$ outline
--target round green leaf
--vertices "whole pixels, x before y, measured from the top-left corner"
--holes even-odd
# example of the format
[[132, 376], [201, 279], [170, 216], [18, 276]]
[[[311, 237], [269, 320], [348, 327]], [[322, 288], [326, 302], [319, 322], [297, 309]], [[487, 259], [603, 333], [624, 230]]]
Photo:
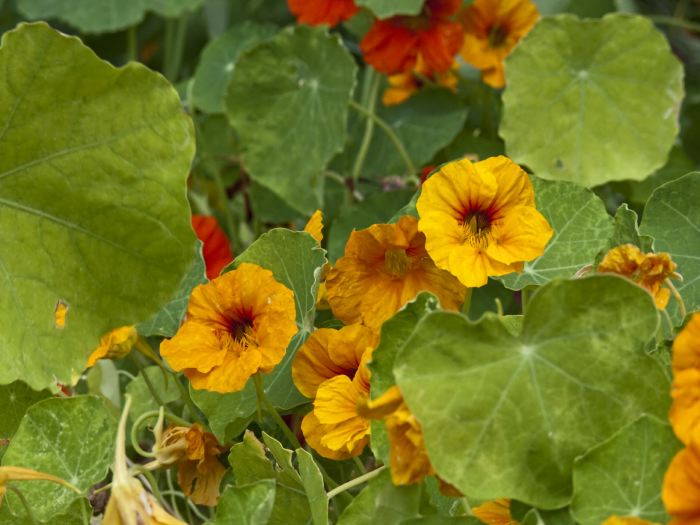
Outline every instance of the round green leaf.
[[582, 525], [600, 525], [611, 515], [626, 516], [635, 516], [653, 523], [667, 523], [668, 519], [661, 498], [661, 491], [665, 469], [681, 446], [669, 425], [645, 416], [635, 423], [625, 428], [609, 440], [590, 451], [576, 461], [573, 474], [574, 486], [574, 497], [570, 508], [574, 518]]
[[500, 318], [488, 314], [475, 324], [456, 313], [432, 312], [419, 321], [411, 337], [403, 343], [394, 367], [395, 378], [411, 410], [422, 425], [428, 453], [440, 477], [474, 499], [513, 498], [543, 509], [555, 509], [568, 504], [572, 493], [572, 466], [575, 458], [647, 412], [664, 418], [668, 407], [668, 381], [660, 365], [644, 352], [644, 344], [654, 335], [659, 316], [648, 292], [618, 276], [594, 276], [576, 281], [553, 281], [542, 287], [530, 301], [519, 336], [514, 336]]
[[274, 505], [276, 490], [275, 480], [264, 479], [254, 483], [236, 487], [229, 484], [217, 505], [215, 519], [209, 521], [207, 525], [256, 525], [268, 522]]
[[231, 28], [225, 33], [210, 41], [204, 49], [196, 69], [192, 91], [193, 102], [201, 110], [212, 113], [225, 113], [224, 101], [229, 83], [237, 60], [241, 53], [277, 33], [277, 27], [270, 25], [261, 25], [250, 22], [245, 22]]
[[243, 160], [253, 179], [268, 187], [295, 208], [309, 214], [320, 206], [322, 194], [322, 172], [330, 158], [341, 149], [345, 141], [348, 104], [354, 86], [356, 67], [354, 61], [337, 36], [328, 34], [326, 29], [295, 26], [282, 32], [241, 55], [235, 67], [226, 102], [229, 120], [240, 136]]
[[[113, 459], [113, 444], [116, 432], [116, 420], [110, 413], [103, 399], [95, 396], [80, 396], [69, 398], [52, 398], [44, 400], [29, 408], [3, 458], [2, 466], [15, 466], [28, 468], [54, 475], [67, 481], [85, 493], [91, 487], [105, 478]], [[36, 517], [42, 521], [60, 513], [82, 496], [58, 484], [46, 481], [13, 482], [22, 491]], [[11, 508], [23, 508], [16, 496], [8, 493], [8, 502]]]
[[573, 181], [585, 186], [594, 186], [612, 180], [630, 179], [641, 180], [664, 164], [678, 130], [678, 116], [683, 93], [683, 67], [671, 52], [669, 44], [647, 18], [615, 14], [599, 19], [579, 19], [568, 14], [543, 19], [521, 43], [506, 62], [507, 87], [503, 95], [504, 111], [500, 133], [505, 140], [508, 154], [517, 162], [528, 165], [538, 176], [548, 179]]
[[425, 0], [356, 0], [356, 5], [366, 7], [372, 11], [378, 18], [382, 19], [397, 15], [416, 15], [420, 13]]
[[[676, 286], [682, 297], [687, 311], [691, 312], [700, 308], [700, 206], [700, 172], [693, 172], [679, 179], [660, 186], [651, 196], [645, 207], [640, 232], [654, 238], [654, 250], [662, 252], [668, 252], [678, 267], [677, 271], [683, 276], [683, 283], [676, 282]], [[678, 325], [682, 322], [678, 302], [672, 297], [667, 308]]]
[[525, 263], [523, 272], [511, 274], [501, 279], [505, 286], [511, 289], [518, 290], [530, 285], [541, 285], [553, 279], [573, 276], [579, 269], [593, 262], [597, 253], [604, 248], [613, 231], [613, 220], [608, 214], [603, 203], [592, 191], [569, 182], [559, 181], [546, 181], [533, 177], [537, 208], [545, 217], [554, 230], [554, 235], [546, 247], [543, 255], [533, 261]]
[[[0, 47], [0, 70], [7, 72], [0, 81], [0, 254], [0, 384], [20, 379], [34, 388], [55, 387], [55, 382], [72, 383], [85, 366], [88, 355], [106, 331], [145, 319], [173, 296], [193, 254], [194, 235], [191, 229], [185, 182], [194, 150], [192, 121], [183, 113], [176, 93], [164, 78], [135, 63], [118, 69], [99, 59], [76, 38], [64, 36], [42, 23], [24, 24], [4, 35]], [[64, 329], [56, 325], [54, 311], [59, 303], [68, 305]]]

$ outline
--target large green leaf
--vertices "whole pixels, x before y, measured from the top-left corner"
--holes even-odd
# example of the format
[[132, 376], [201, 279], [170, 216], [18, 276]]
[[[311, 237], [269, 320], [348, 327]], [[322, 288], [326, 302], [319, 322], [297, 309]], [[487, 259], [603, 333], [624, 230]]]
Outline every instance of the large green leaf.
[[434, 312], [424, 316], [399, 351], [393, 372], [409, 407], [421, 424], [430, 458], [440, 477], [474, 499], [513, 498], [547, 510], [566, 506], [572, 494], [572, 469], [573, 459], [646, 412], [664, 417], [668, 408], [668, 381], [659, 363], [644, 353], [644, 344], [654, 335], [659, 317], [649, 293], [619, 276], [605, 275], [573, 281], [552, 281], [538, 290], [529, 303], [520, 335], [514, 336], [500, 318], [488, 314], [475, 324], [456, 313]]
[[[654, 238], [654, 250], [670, 253], [673, 260], [678, 266], [678, 271], [684, 278], [683, 283], [678, 283], [677, 288], [683, 299], [688, 313], [700, 308], [700, 206], [700, 172], [694, 172], [674, 181], [662, 185], [652, 194], [645, 208], [640, 228], [641, 232]], [[678, 325], [682, 321], [677, 301], [672, 298], [667, 308]]]
[[89, 502], [86, 498], [81, 498], [76, 500], [71, 504], [62, 512], [52, 517], [45, 521], [38, 521], [27, 515], [26, 510], [18, 503], [11, 511], [8, 505], [3, 505], [0, 509], [0, 522], [4, 525], [84, 525], [89, 522], [92, 511]]
[[[52, 398], [41, 401], [30, 408], [23, 419], [2, 461], [3, 466], [17, 466], [29, 468], [54, 475], [66, 480], [85, 493], [91, 487], [105, 478], [113, 458], [113, 446], [116, 430], [116, 418], [110, 415], [103, 399], [93, 396], [80, 396], [71, 398]], [[38, 520], [46, 520], [63, 511], [81, 496], [60, 485], [45, 481], [14, 482], [24, 495]], [[15, 495], [8, 494], [8, 502], [12, 509], [23, 507]]]
[[501, 134], [505, 140], [507, 153], [517, 162], [527, 164], [539, 176], [547, 179], [568, 180], [587, 186], [593, 186], [612, 180], [630, 179], [641, 180], [664, 164], [678, 130], [678, 115], [683, 93], [683, 69], [664, 37], [647, 18], [614, 14], [600, 19], [579, 19], [568, 14], [543, 19], [520, 44], [506, 62], [507, 87], [503, 95], [504, 109]]
[[44, 0], [17, 0], [17, 7], [21, 14], [30, 19], [47, 19], [54, 18], [59, 19], [75, 27], [85, 33], [100, 33], [117, 31], [139, 23], [144, 17], [146, 11], [153, 11], [164, 16], [174, 17], [195, 9], [202, 5], [205, 0]]
[[228, 486], [222, 495], [217, 505], [215, 519], [209, 521], [207, 525], [258, 525], [268, 523], [274, 504], [276, 491], [276, 484], [274, 480], [264, 479], [248, 485], [236, 486]]
[[192, 90], [193, 103], [201, 110], [212, 113], [225, 113], [224, 101], [229, 83], [237, 60], [240, 54], [273, 35], [277, 32], [277, 27], [270, 25], [262, 25], [249, 22], [244, 22], [231, 28], [225, 33], [210, 41], [204, 49], [196, 68]]
[[[161, 401], [166, 404], [180, 400], [181, 394], [175, 382], [180, 379], [166, 376], [162, 369], [157, 366], [149, 366], [142, 369], [136, 378], [131, 381], [126, 388], [126, 393], [130, 395], [132, 399], [132, 405], [129, 414], [130, 419], [134, 422], [143, 414], [150, 411], [157, 411], [160, 407], [159, 402], [155, 399], [151, 389], [151, 387]], [[150, 388], [145, 378], [146, 376], [150, 384]]]
[[[287, 409], [303, 404], [307, 400], [298, 391], [294, 385], [291, 375], [291, 365], [296, 352], [313, 328], [316, 295], [320, 281], [321, 268], [326, 264], [325, 252], [309, 234], [279, 228], [271, 230], [259, 238], [244, 252], [235, 259], [232, 267], [245, 262], [257, 264], [272, 271], [276, 279], [294, 292], [296, 307], [296, 320], [300, 330], [293, 338], [281, 363], [271, 373], [264, 375], [264, 390], [277, 409]], [[228, 424], [252, 415], [256, 410], [256, 393], [251, 380], [240, 393], [222, 394], [204, 391], [191, 391], [195, 402], [207, 416], [215, 433], [220, 437], [225, 437]]]
[[574, 494], [570, 512], [581, 525], [598, 525], [611, 515], [626, 516], [635, 516], [654, 523], [665, 523], [669, 520], [660, 497], [665, 469], [681, 445], [668, 424], [646, 417], [625, 428], [609, 440], [590, 451], [576, 461], [573, 474]]
[[373, 11], [376, 16], [381, 19], [387, 18], [396, 15], [415, 15], [421, 12], [424, 0], [356, 0], [357, 5], [366, 7]]
[[[37, 389], [74, 381], [85, 366], [88, 355], [106, 331], [143, 320], [172, 297], [192, 257], [194, 235], [191, 229], [185, 182], [194, 148], [191, 120], [182, 112], [177, 94], [164, 78], [135, 63], [118, 69], [99, 59], [77, 39], [64, 36], [42, 23], [24, 24], [4, 35], [0, 47], [0, 70], [7, 72], [0, 81], [0, 225], [0, 245], [0, 384], [20, 379]], [[54, 311], [59, 301], [69, 306], [64, 329], [56, 327]]]
[[325, 29], [296, 26], [282, 32], [241, 55], [234, 70], [226, 101], [227, 113], [231, 123], [240, 135], [243, 160], [252, 178], [271, 189], [296, 209], [310, 213], [320, 206], [322, 194], [322, 172], [330, 158], [342, 148], [345, 138], [348, 105], [355, 81], [356, 67], [352, 58], [337, 36], [329, 35]]
[[46, 390], [37, 392], [22, 382], [18, 381], [7, 385], [0, 385], [0, 459], [4, 453], [7, 445], [17, 429], [28, 408], [39, 401], [50, 396], [50, 392]]
[[306, 492], [314, 525], [328, 525], [328, 515], [329, 505], [321, 471], [310, 453], [303, 449], [296, 449], [296, 454], [299, 465], [299, 473], [301, 477], [304, 488]]
[[585, 265], [593, 263], [597, 253], [604, 248], [613, 231], [613, 220], [608, 214], [602, 201], [591, 191], [570, 182], [558, 181], [546, 181], [533, 177], [537, 208], [546, 218], [554, 230], [554, 235], [546, 247], [542, 256], [525, 264], [523, 272], [506, 276], [501, 280], [508, 288], [518, 290], [530, 285], [540, 285], [556, 278], [572, 276]]

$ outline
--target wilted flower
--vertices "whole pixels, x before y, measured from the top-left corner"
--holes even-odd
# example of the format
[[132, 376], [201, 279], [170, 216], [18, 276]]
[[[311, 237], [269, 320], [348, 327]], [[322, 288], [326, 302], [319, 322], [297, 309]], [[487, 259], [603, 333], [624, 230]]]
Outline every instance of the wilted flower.
[[326, 24], [332, 27], [345, 20], [349, 19], [356, 13], [358, 9], [353, 0], [288, 0], [288, 4], [291, 12], [296, 16], [298, 22], [310, 25], [315, 25]]
[[360, 46], [366, 62], [382, 73], [393, 75], [413, 71], [420, 57], [428, 72], [445, 72], [452, 68], [455, 56], [463, 44], [463, 31], [460, 24], [449, 19], [458, 11], [462, 0], [427, 0], [421, 13], [416, 16], [397, 16], [384, 20], [377, 20], [362, 40]]
[[316, 241], [320, 243], [323, 239], [323, 215], [321, 210], [316, 210], [312, 215], [307, 223], [304, 228], [304, 231], [310, 234]]
[[441, 86], [446, 87], [454, 91], [457, 87], [458, 81], [457, 77], [452, 69], [442, 72], [432, 72], [426, 65], [422, 57], [423, 56], [419, 56], [414, 70], [409, 72], [393, 75], [388, 78], [388, 87], [383, 94], [382, 101], [385, 105], [395, 105], [404, 102], [422, 87], [425, 79], [427, 79]]
[[488, 525], [517, 525], [518, 522], [512, 518], [510, 507], [511, 501], [505, 498], [492, 500], [472, 509], [473, 514], [484, 523]]
[[505, 85], [505, 79], [503, 63], [518, 42], [526, 35], [539, 19], [537, 8], [530, 0], [476, 0], [463, 11], [460, 17], [465, 33], [461, 54], [466, 62], [481, 70], [483, 82], [493, 87], [500, 88]]
[[211, 280], [218, 276], [223, 268], [224, 268], [233, 261], [233, 255], [230, 246], [229, 239], [219, 225], [215, 217], [211, 216], [197, 215], [192, 215], [192, 221], [193, 227], [197, 236], [202, 242], [202, 255], [205, 262], [207, 277]]
[[161, 354], [175, 371], [183, 370], [194, 388], [224, 393], [238, 391], [244, 388], [249, 377], [258, 372], [268, 372], [282, 360], [289, 342], [296, 332], [294, 295], [288, 288], [276, 281], [270, 271], [253, 264], [242, 263], [238, 268], [194, 289], [189, 302], [186, 320], [174, 337], [161, 343]]
[[532, 185], [526, 173], [516, 164], [506, 157], [498, 156], [474, 163], [466, 158], [445, 164], [423, 184], [417, 207], [420, 217], [418, 229], [425, 234], [427, 251], [438, 267], [448, 270], [467, 287], [479, 287], [486, 284], [489, 276], [498, 276], [522, 270], [524, 261], [529, 261], [543, 254], [545, 246], [554, 233], [547, 221], [535, 207], [535, 197]]
[[113, 330], [108, 333], [101, 338], [99, 346], [93, 352], [88, 359], [87, 368], [94, 366], [99, 359], [118, 359], [127, 355], [132, 349], [138, 339], [138, 334], [134, 326], [124, 326]]
[[346, 324], [361, 322], [369, 326], [379, 326], [423, 290], [436, 294], [445, 309], [458, 310], [467, 290], [449, 273], [437, 267], [426, 251], [425, 237], [418, 229], [418, 222], [414, 217], [404, 216], [395, 224], [377, 224], [366, 229], [352, 232], [345, 248], [345, 253], [328, 273], [326, 280], [327, 298], [335, 316]]

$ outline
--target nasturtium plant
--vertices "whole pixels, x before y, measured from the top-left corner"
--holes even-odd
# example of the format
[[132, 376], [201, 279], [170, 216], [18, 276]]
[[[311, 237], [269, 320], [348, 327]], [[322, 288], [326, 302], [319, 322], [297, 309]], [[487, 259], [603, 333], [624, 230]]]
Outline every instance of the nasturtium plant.
[[678, 130], [678, 114], [683, 94], [683, 69], [661, 33], [644, 17], [614, 14], [598, 19], [580, 19], [569, 14], [543, 19], [506, 62], [508, 86], [504, 94], [504, 115], [500, 132], [505, 141], [508, 154], [517, 161], [530, 166], [541, 178], [572, 181], [585, 186], [595, 186], [612, 180], [643, 179], [664, 164]]

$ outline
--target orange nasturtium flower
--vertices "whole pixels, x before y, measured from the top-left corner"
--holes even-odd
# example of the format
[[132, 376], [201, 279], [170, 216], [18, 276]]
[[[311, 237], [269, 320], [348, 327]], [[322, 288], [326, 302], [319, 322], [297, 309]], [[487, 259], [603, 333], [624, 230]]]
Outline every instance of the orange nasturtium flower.
[[94, 366], [99, 359], [118, 359], [127, 355], [132, 349], [138, 339], [138, 334], [134, 326], [124, 326], [113, 330], [103, 336], [100, 340], [100, 344], [93, 352], [88, 359], [87, 368]]
[[686, 446], [689, 442], [694, 428], [700, 427], [700, 312], [696, 312], [692, 317], [683, 330], [679, 333], [674, 342], [672, 357], [673, 380], [671, 394], [673, 401], [669, 415], [669, 419], [676, 434]]
[[484, 523], [488, 525], [517, 525], [518, 522], [512, 518], [510, 507], [510, 500], [505, 498], [492, 500], [472, 509], [473, 514]]
[[170, 426], [163, 431], [163, 418], [162, 412], [154, 431], [156, 441], [153, 451], [156, 459], [154, 466], [177, 464], [178, 470], [178, 482], [185, 495], [194, 503], [199, 505], [216, 506], [220, 494], [219, 485], [226, 471], [225, 467], [218, 461], [218, 456], [225, 451], [213, 434], [204, 431], [200, 425], [196, 423], [189, 427], [175, 426]]
[[115, 453], [115, 460], [112, 468], [113, 476], [111, 487], [111, 495], [101, 524], [106, 525], [186, 525], [185, 523], [169, 514], [164, 510], [153, 496], [145, 489], [137, 478], [133, 477], [129, 471], [125, 449], [125, 437], [128, 412], [131, 405], [131, 396], [127, 396], [118, 429]]
[[519, 41], [529, 32], [539, 19], [539, 13], [534, 3], [529, 0], [476, 0], [462, 12], [460, 17], [465, 33], [461, 54], [466, 62], [481, 70], [483, 82], [495, 88], [502, 88], [505, 84], [503, 60], [508, 56]]
[[669, 525], [697, 525], [700, 521], [700, 425], [695, 425], [688, 446], [676, 454], [666, 472], [663, 483], [662, 494], [662, 499], [667, 512], [672, 518]]
[[601, 525], [660, 525], [646, 520], [632, 516], [621, 516], [613, 515], [606, 519], [606, 521]]
[[382, 101], [384, 105], [396, 105], [405, 101], [421, 88], [426, 78], [441, 86], [446, 87], [453, 91], [457, 88], [458, 81], [457, 77], [452, 69], [444, 72], [433, 72], [427, 67], [423, 58], [419, 56], [414, 70], [410, 72], [393, 75], [388, 78], [388, 86], [382, 97]]
[[667, 305], [672, 291], [668, 287], [670, 283], [669, 278], [681, 278], [675, 271], [677, 267], [668, 253], [644, 253], [636, 246], [632, 244], [625, 244], [616, 247], [607, 252], [598, 267], [598, 272], [606, 272], [620, 274], [632, 280], [650, 292], [654, 298], [657, 308], [664, 309]]
[[417, 228], [426, 235], [426, 250], [438, 267], [448, 270], [467, 287], [479, 287], [486, 284], [489, 276], [498, 276], [522, 270], [524, 261], [530, 261], [541, 255], [553, 234], [552, 228], [536, 208], [534, 190], [526, 173], [507, 157], [497, 156], [473, 163], [467, 158], [445, 164], [423, 184], [417, 207], [420, 218]]
[[288, 0], [288, 5], [292, 13], [296, 16], [299, 23], [314, 25], [326, 24], [332, 27], [343, 21], [351, 18], [359, 10], [353, 0]]
[[450, 19], [459, 9], [462, 0], [427, 0], [421, 14], [414, 16], [395, 16], [388, 19], [376, 21], [362, 40], [360, 46], [366, 62], [382, 73], [392, 75], [411, 72], [415, 67], [420, 57], [429, 73], [446, 72], [452, 68], [455, 56], [461, 48], [464, 36], [462, 26]]
[[403, 216], [396, 224], [376, 224], [366, 229], [352, 232], [345, 248], [345, 253], [328, 273], [326, 280], [327, 298], [335, 316], [346, 324], [361, 322], [369, 326], [378, 327], [420, 292], [426, 290], [436, 295], [445, 309], [458, 310], [464, 299], [466, 290], [452, 275], [436, 266], [426, 251], [425, 237], [418, 229], [418, 221], [412, 216]]
[[370, 421], [358, 414], [357, 406], [369, 397], [369, 371], [366, 365], [373, 349], [378, 342], [378, 335], [372, 330], [362, 325], [350, 325], [339, 330], [323, 328], [315, 330], [296, 354], [292, 367], [292, 376], [295, 384], [302, 394], [314, 400], [312, 411], [305, 416], [302, 422], [302, 430], [309, 445], [321, 455], [328, 458], [339, 460], [359, 455], [369, 441]]
[[192, 224], [197, 236], [203, 244], [202, 251], [203, 258], [205, 262], [207, 276], [210, 280], [216, 277], [220, 274], [221, 270], [233, 261], [233, 257], [228, 238], [219, 225], [215, 217], [211, 216], [197, 215], [192, 215]]
[[316, 241], [320, 243], [323, 239], [323, 215], [321, 210], [316, 210], [312, 215], [307, 223], [304, 228], [304, 231], [310, 234]]
[[186, 320], [172, 339], [161, 342], [161, 354], [175, 371], [183, 370], [194, 388], [223, 393], [241, 391], [250, 377], [258, 372], [269, 372], [282, 360], [289, 342], [296, 332], [294, 295], [288, 288], [275, 280], [271, 271], [249, 263], [242, 263], [234, 270], [226, 273], [206, 284], [197, 286], [190, 297]]

